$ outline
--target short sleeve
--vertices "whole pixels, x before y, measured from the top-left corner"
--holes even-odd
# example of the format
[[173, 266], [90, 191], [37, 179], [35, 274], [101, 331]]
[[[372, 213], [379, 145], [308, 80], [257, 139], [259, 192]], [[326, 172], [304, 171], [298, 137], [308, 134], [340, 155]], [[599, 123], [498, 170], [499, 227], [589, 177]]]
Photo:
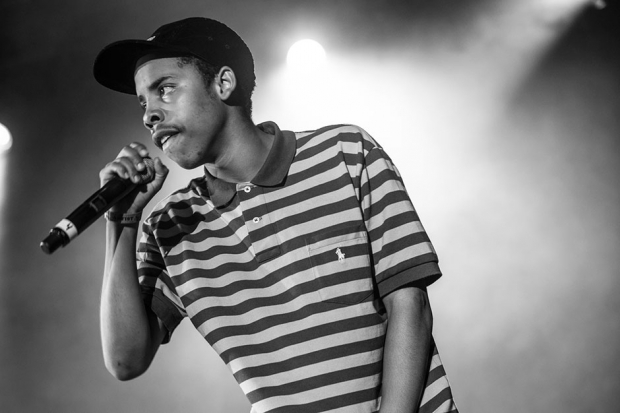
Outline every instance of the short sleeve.
[[138, 276], [144, 302], [147, 307], [151, 309], [162, 322], [168, 331], [163, 343], [168, 343], [174, 330], [187, 314], [168, 274], [163, 257], [152, 229], [152, 216], [143, 225], [141, 238], [138, 247], [137, 254]]
[[436, 252], [428, 236], [408, 195], [399, 172], [385, 151], [366, 134], [372, 145], [365, 145], [367, 149], [361, 174], [361, 202], [370, 242], [375, 275], [380, 295], [384, 297], [391, 292], [409, 285], [428, 286], [437, 280], [441, 275]]

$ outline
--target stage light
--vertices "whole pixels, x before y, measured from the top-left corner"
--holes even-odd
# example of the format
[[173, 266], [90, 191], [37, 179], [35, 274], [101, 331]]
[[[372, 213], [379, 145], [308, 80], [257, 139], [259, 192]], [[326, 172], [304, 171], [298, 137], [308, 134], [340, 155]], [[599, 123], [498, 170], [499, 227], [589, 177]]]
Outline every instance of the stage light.
[[309, 71], [315, 69], [324, 65], [326, 60], [326, 54], [324, 48], [316, 41], [308, 39], [298, 41], [292, 45], [287, 54], [287, 62], [290, 67], [296, 70], [303, 71]]
[[7, 127], [0, 123], [0, 153], [8, 151], [12, 145], [12, 137], [10, 132]]
[[592, 0], [592, 2], [595, 8], [600, 9], [602, 9], [606, 7], [607, 5], [605, 0]]

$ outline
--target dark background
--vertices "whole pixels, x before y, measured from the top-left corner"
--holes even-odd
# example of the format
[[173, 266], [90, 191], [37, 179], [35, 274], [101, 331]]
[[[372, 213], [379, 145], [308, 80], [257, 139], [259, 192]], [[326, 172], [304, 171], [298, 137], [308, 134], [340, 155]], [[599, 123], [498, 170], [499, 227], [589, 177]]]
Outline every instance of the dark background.
[[[241, 34], [255, 54], [258, 82], [254, 100], [254, 121], [275, 120], [283, 129], [302, 130], [330, 123], [359, 123], [387, 149], [400, 169], [415, 204], [439, 254], [444, 277], [429, 289], [435, 318], [435, 335], [461, 412], [614, 412], [620, 390], [619, 258], [620, 62], [618, 51], [620, 18], [617, 1], [600, 10], [586, 0], [332, 1], [263, 0], [251, 1], [184, 1], [2, 0], [0, 7], [0, 121], [13, 131], [13, 148], [0, 156], [0, 407], [5, 412], [249, 412], [249, 405], [222, 362], [186, 321], [159, 353], [148, 373], [132, 382], [118, 383], [103, 367], [99, 339], [98, 307], [104, 248], [104, 222], [100, 220], [70, 245], [48, 257], [38, 247], [50, 228], [98, 188], [98, 171], [132, 140], [150, 143], [136, 99], [104, 89], [92, 79], [92, 63], [100, 48], [122, 38], [147, 38], [159, 25], [196, 14], [222, 20]], [[309, 37], [321, 42], [327, 51], [327, 66], [306, 77], [291, 74], [285, 64], [287, 49], [297, 40]], [[201, 172], [181, 170], [168, 163], [172, 170], [162, 196]]]

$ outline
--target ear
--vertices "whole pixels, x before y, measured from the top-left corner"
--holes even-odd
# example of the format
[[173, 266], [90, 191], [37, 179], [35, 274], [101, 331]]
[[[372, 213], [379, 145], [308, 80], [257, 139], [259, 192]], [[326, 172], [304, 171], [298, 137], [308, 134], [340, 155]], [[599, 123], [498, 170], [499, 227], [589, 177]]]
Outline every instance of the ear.
[[237, 86], [236, 81], [236, 77], [232, 69], [227, 66], [223, 66], [215, 77], [214, 81], [216, 93], [222, 101], [226, 101], [230, 98]]

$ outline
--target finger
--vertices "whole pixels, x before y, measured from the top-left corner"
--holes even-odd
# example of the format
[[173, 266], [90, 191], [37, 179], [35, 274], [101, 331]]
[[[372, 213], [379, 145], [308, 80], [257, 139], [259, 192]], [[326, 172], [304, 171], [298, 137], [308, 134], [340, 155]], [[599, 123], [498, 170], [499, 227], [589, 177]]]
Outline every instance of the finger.
[[157, 157], [153, 159], [156, 174], [163, 175], [167, 175], [169, 171], [169, 170], [165, 164], [163, 163], [159, 157]]
[[169, 172], [169, 170], [163, 163], [160, 158], [156, 157], [153, 161], [154, 161], [154, 165], [155, 175], [154, 181], [157, 181], [158, 186], [159, 185], [163, 184], [163, 182], [166, 178]]
[[135, 168], [140, 171], [144, 171], [146, 167], [143, 161], [143, 158], [148, 156], [148, 150], [140, 143], [135, 142], [130, 144], [123, 148], [117, 157], [117, 159], [125, 158], [129, 158], [133, 163]]
[[128, 145], [131, 149], [132, 148], [137, 151], [140, 156], [144, 158], [145, 157], [149, 156], [149, 154], [148, 150], [145, 145], [139, 142], [132, 142], [132, 143]]
[[148, 178], [147, 168], [142, 158], [138, 156], [124, 156], [117, 159], [112, 163], [119, 166], [119, 170], [121, 170], [125, 173], [119, 175], [121, 178], [128, 179], [135, 183], [142, 183], [143, 178]]
[[[148, 178], [145, 180], [150, 180], [150, 175], [145, 160], [149, 154], [145, 146], [137, 142], [133, 142], [122, 149], [117, 158], [119, 160], [124, 163], [128, 160], [134, 165], [132, 167], [126, 164], [130, 173], [131, 178], [134, 182], [139, 183], [144, 179], [141, 178]], [[139, 180], [136, 176], [136, 171], [138, 171], [138, 175], [142, 175]]]
[[119, 177], [123, 179], [128, 179], [131, 175], [130, 171], [128, 171], [126, 166], [121, 162], [114, 160], [106, 165], [100, 172], [100, 180], [104, 183], [110, 180], [115, 177]]

